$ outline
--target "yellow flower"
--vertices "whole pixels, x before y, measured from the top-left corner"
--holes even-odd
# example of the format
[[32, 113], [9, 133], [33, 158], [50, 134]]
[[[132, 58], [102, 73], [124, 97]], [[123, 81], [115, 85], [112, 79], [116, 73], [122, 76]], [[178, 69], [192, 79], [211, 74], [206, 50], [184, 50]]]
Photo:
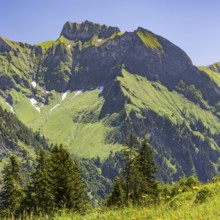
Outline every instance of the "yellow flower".
[[148, 194], [144, 194], [143, 193], [142, 198], [147, 198], [148, 196]]
[[167, 200], [168, 199], [172, 198], [170, 196], [166, 196]]
[[192, 187], [194, 191], [195, 189], [196, 191], [200, 188], [198, 186], [194, 186]]

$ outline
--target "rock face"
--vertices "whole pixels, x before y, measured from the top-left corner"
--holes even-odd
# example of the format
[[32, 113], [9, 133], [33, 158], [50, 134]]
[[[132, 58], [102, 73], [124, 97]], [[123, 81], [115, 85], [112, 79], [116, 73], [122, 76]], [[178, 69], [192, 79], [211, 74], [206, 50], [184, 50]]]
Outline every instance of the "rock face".
[[119, 28], [115, 27], [108, 27], [105, 25], [94, 24], [94, 23], [87, 21], [86, 21], [81, 24], [66, 22], [61, 32], [61, 35], [70, 40], [77, 41], [85, 42], [90, 40], [96, 35], [97, 35], [99, 39], [105, 38], [105, 39], [110, 37], [114, 34], [116, 34], [120, 32]]
[[[133, 130], [140, 138], [147, 136], [154, 149], [157, 165], [164, 167], [158, 174], [159, 178], [169, 181], [175, 180], [184, 175], [198, 175], [200, 179], [205, 181], [220, 172], [219, 160], [220, 152], [220, 122], [220, 78], [205, 70], [201, 70], [194, 66], [186, 53], [166, 39], [140, 27], [133, 32], [121, 33], [117, 27], [109, 27], [86, 21], [80, 24], [68, 22], [64, 25], [58, 40], [52, 42], [48, 41], [34, 46], [13, 42], [0, 37], [0, 95], [11, 103], [16, 106], [14, 90], [20, 93], [29, 99], [33, 97], [43, 106], [47, 106], [50, 101], [58, 98], [52, 95], [54, 91], [61, 93], [68, 91], [91, 91], [100, 88], [100, 96], [104, 101], [97, 114], [90, 112], [91, 106], [87, 109], [88, 118], [82, 122], [90, 123], [99, 122], [103, 124], [104, 128], [108, 126], [111, 131], [105, 133], [104, 142], [110, 144], [120, 144], [124, 142], [126, 136]], [[83, 116], [72, 115], [70, 121], [81, 124]], [[219, 71], [218, 65], [208, 67], [218, 73]], [[33, 80], [38, 84], [37, 88], [33, 88], [32, 84]], [[33, 117], [31, 123], [37, 119]], [[46, 119], [45, 126], [49, 123]], [[74, 131], [74, 136], [78, 133]]]

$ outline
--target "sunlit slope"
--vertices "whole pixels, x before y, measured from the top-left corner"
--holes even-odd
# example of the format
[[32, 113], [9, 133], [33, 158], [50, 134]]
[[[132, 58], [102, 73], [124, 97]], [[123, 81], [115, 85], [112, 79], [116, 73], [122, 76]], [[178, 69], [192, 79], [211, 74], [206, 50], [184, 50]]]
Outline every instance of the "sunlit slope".
[[[45, 136], [49, 138], [52, 143], [62, 143], [67, 146], [72, 152], [76, 152], [79, 156], [86, 157], [92, 157], [100, 155], [107, 156], [110, 151], [118, 150], [118, 145], [106, 144], [112, 133], [117, 132], [117, 127], [110, 126], [111, 117], [117, 117], [117, 113], [111, 116], [108, 115], [100, 121], [99, 117], [102, 107], [105, 101], [99, 89], [87, 91], [76, 91], [63, 93], [51, 92], [52, 96], [48, 105], [38, 104], [41, 107], [39, 112], [31, 103], [30, 99], [23, 95], [12, 90], [12, 94], [14, 101], [13, 107], [18, 117], [25, 123], [35, 130], [40, 130]], [[125, 104], [125, 113], [129, 116], [131, 112], [135, 113], [137, 117], [144, 120], [147, 116], [143, 112], [149, 110], [155, 112], [158, 116], [168, 118], [174, 125], [185, 123], [194, 135], [199, 137], [205, 140], [204, 134], [200, 131], [191, 129], [190, 124], [202, 121], [205, 127], [209, 128], [212, 134], [216, 134], [220, 129], [219, 119], [215, 116], [211, 110], [206, 110], [202, 108], [186, 98], [181, 94], [175, 91], [170, 91], [164, 86], [158, 82], [153, 82], [149, 81], [143, 76], [132, 74], [123, 69], [122, 76], [117, 77], [116, 81], [119, 81], [124, 96], [131, 100]], [[212, 144], [213, 149], [217, 149], [218, 147], [214, 140]], [[111, 142], [117, 142], [116, 139]]]
[[[218, 132], [220, 128], [219, 118], [216, 117], [211, 110], [206, 110], [197, 105], [191, 101], [181, 94], [175, 91], [170, 91], [164, 86], [158, 82], [152, 82], [147, 80], [146, 78], [139, 75], [135, 75], [123, 70], [122, 75], [124, 76], [116, 78], [121, 82], [122, 89], [125, 96], [130, 97], [131, 103], [125, 105], [128, 112], [134, 110], [137, 114], [137, 116], [141, 118], [145, 116], [142, 115], [143, 110], [151, 110], [159, 115], [170, 119], [174, 125], [179, 123], [183, 123], [189, 124], [199, 120], [203, 122], [205, 126], [210, 128], [213, 134]], [[199, 135], [203, 135], [202, 133], [196, 132]]]
[[[120, 145], [106, 144], [106, 140], [109, 135], [114, 129], [107, 124], [106, 120], [100, 121], [98, 119], [99, 114], [104, 101], [99, 89], [88, 91], [82, 92], [84, 91], [67, 92], [63, 94], [52, 91], [53, 96], [48, 105], [44, 105], [41, 107], [39, 111], [32, 105], [30, 99], [20, 94], [13, 91], [13, 96], [15, 103], [13, 106], [17, 116], [35, 130], [39, 130], [43, 134], [49, 139], [51, 143], [57, 143], [66, 145], [72, 153], [74, 153], [82, 157], [94, 157], [99, 156], [104, 157], [108, 156], [110, 151], [120, 150]], [[42, 104], [38, 105], [42, 106]]]
[[212, 70], [208, 68], [200, 66], [199, 68], [200, 70], [205, 72], [220, 88], [220, 74], [219, 73]]

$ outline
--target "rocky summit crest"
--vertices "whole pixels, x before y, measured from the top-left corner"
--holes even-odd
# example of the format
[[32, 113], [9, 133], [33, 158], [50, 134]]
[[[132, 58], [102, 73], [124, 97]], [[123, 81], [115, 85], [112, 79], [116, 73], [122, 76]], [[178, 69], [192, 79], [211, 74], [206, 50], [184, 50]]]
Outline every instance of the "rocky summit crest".
[[108, 38], [114, 34], [119, 33], [120, 31], [120, 29], [116, 27], [109, 27], [105, 25], [96, 24], [86, 20], [87, 21], [80, 23], [82, 24], [74, 23], [73, 23], [69, 21], [65, 23], [61, 32], [61, 36], [63, 36], [70, 40], [77, 41], [81, 41], [83, 42], [88, 41], [95, 35], [97, 35], [99, 39], [104, 38]]

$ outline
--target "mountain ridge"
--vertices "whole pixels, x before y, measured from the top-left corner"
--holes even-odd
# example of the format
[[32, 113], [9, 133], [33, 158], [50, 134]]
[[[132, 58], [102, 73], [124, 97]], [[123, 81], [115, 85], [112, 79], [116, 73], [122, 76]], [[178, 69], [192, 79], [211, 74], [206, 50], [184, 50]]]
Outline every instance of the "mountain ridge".
[[123, 148], [123, 144], [130, 132], [136, 133], [139, 138], [147, 137], [153, 148], [157, 166], [164, 168], [158, 172], [158, 178], [168, 181], [176, 180], [182, 176], [197, 175], [201, 180], [205, 181], [220, 172], [220, 135], [219, 131], [220, 127], [220, 76], [216, 75], [210, 70], [195, 67], [186, 53], [166, 39], [140, 27], [133, 32], [120, 33], [120, 29], [86, 21], [80, 24], [67, 22], [64, 26], [57, 40], [44, 42], [33, 46], [6, 40], [0, 41], [0, 104], [9, 110], [12, 108], [18, 118], [27, 125], [35, 130], [40, 131], [53, 142], [63, 143], [68, 146], [71, 152], [87, 158], [101, 156], [104, 161], [111, 151], [116, 152]]

